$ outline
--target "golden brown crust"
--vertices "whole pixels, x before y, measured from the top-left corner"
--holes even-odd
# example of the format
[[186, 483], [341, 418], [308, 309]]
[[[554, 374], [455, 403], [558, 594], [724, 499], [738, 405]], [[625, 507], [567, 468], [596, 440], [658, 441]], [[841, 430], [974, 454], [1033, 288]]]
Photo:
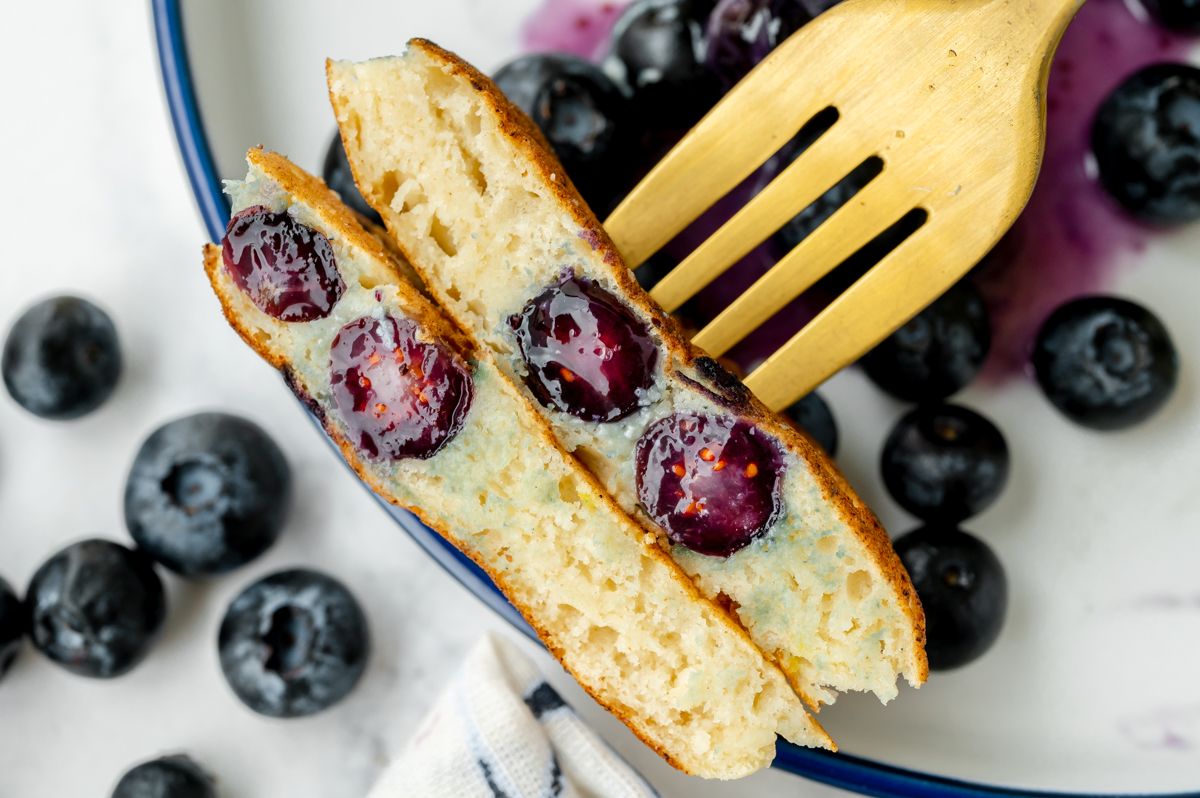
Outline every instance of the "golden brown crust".
[[[425, 39], [413, 39], [408, 44], [441, 64], [450, 74], [462, 77], [477, 89], [498, 117], [502, 129], [542, 175], [560, 205], [583, 231], [581, 237], [601, 256], [611, 278], [620, 286], [625, 298], [644, 312], [659, 330], [671, 361], [689, 366], [707, 354], [685, 339], [674, 320], [639, 286], [597, 218], [575, 189], [546, 139], [530, 118], [511, 103], [491, 80], [456, 55]], [[912, 583], [878, 520], [853, 491], [838, 468], [826, 454], [747, 392], [747, 400], [737, 411], [749, 421], [778, 439], [788, 450], [805, 461], [827, 500], [874, 558], [883, 577], [892, 586], [900, 607], [913, 626], [917, 672], [913, 675], [919, 685], [928, 678], [928, 663], [925, 651], [925, 616]], [[815, 710], [819, 705], [793, 680], [793, 686]], [[339, 112], [337, 97], [330, 94], [335, 110]], [[411, 262], [414, 253], [405, 253]], [[327, 75], [332, 62], [327, 62]]]
[[[490, 351], [476, 349], [471, 340], [404, 279], [394, 255], [361, 225], [357, 217], [320, 180], [306, 173], [278, 154], [255, 148], [248, 153], [248, 159], [296, 200], [316, 211], [353, 245], [364, 250], [394, 272], [389, 285], [395, 287], [404, 308], [426, 333], [434, 335], [465, 353], [493, 362]], [[274, 352], [247, 327], [238, 310], [249, 305], [223, 267], [221, 248], [211, 244], [204, 247], [205, 270], [228, 322], [253, 351], [283, 373], [293, 390], [309, 391], [279, 352]], [[446, 524], [421, 507], [400, 502], [361, 460], [356, 446], [327, 418], [320, 419], [324, 429], [359, 478], [390, 503], [414, 513], [420, 520], [473, 560], [503, 590], [507, 578], [477, 554], [459, 545]], [[642, 741], [677, 769], [690, 773], [684, 765], [651, 739], [639, 718], [625, 708], [612, 703], [583, 681], [562, 658], [562, 649], [554, 645], [554, 637], [529, 608], [504, 589], [505, 594], [555, 656], [593, 698], [629, 727]], [[691, 580], [657, 545], [646, 545], [644, 551], [667, 567], [677, 585], [694, 601], [707, 603]], [[518, 407], [524, 421], [534, 425], [544, 446], [554, 449], [559, 448], [549, 424], [541, 415], [522, 405]], [[592, 490], [594, 499], [620, 518], [625, 516], [589, 470], [578, 464], [578, 472]], [[748, 645], [753, 645], [743, 628], [720, 611], [716, 615], [726, 623], [728, 630], [740, 636]], [[814, 734], [822, 735], [827, 749], [836, 750], [836, 746], [815, 720], [809, 717]], [[498, 368], [496, 374], [516, 396], [518, 390]], [[776, 668], [770, 660], [764, 660], [763, 667]], [[575, 458], [563, 453], [573, 463]]]

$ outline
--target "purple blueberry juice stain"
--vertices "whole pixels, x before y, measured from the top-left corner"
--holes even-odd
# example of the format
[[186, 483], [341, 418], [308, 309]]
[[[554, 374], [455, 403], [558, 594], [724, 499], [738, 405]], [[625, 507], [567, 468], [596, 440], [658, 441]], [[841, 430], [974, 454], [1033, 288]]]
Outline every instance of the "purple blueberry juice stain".
[[1076, 297], [1101, 291], [1110, 286], [1122, 254], [1142, 251], [1154, 229], [1125, 215], [1088, 172], [1092, 119], [1108, 95], [1130, 74], [1147, 65], [1165, 61], [1185, 61], [1196, 39], [1172, 34], [1151, 22], [1138, 20], [1121, 0], [1088, 0], [1066, 32], [1052, 66], [1047, 98], [1047, 132], [1044, 165], [1028, 205], [1010, 232], [972, 275], [987, 304], [992, 324], [992, 350], [982, 376], [992, 383], [1029, 371], [1029, 356], [1039, 327], [1056, 307]]
[[[1134, 12], [1121, 0], [1088, 0], [1062, 39], [1051, 71], [1047, 101], [1047, 136], [1043, 169], [1025, 212], [972, 276], [987, 304], [992, 324], [992, 348], [981, 378], [992, 385], [1029, 372], [1029, 356], [1038, 328], [1055, 308], [1074, 297], [1107, 290], [1124, 255], [1141, 252], [1156, 229], [1129, 218], [1106, 194], [1088, 170], [1092, 119], [1102, 102], [1128, 75], [1149, 64], [1167, 61], [1186, 62], [1197, 38], [1170, 32]], [[525, 23], [521, 45], [526, 52], [564, 51], [597, 61], [605, 55], [610, 29], [627, 3], [592, 0], [547, 0]], [[769, 238], [679, 309], [686, 327], [702, 328], [773, 266], [784, 253]], [[819, 284], [788, 304], [726, 355], [746, 372], [787, 342], [835, 296]], [[728, 194], [665, 246], [666, 252], [680, 261], [712, 234], [783, 168], [782, 159], [775, 157]], [[811, 10], [816, 13], [835, 3], [819, 0]]]

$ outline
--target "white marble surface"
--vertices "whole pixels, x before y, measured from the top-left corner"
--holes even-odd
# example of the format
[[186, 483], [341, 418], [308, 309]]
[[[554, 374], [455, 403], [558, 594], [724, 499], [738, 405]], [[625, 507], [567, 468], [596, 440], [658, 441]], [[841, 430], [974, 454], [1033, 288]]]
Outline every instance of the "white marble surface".
[[[93, 298], [113, 314], [124, 345], [128, 368], [112, 401], [84, 420], [58, 424], [33, 419], [0, 393], [0, 574], [22, 587], [43, 559], [72, 540], [99, 535], [127, 542], [120, 503], [126, 472], [141, 440], [163, 421], [201, 409], [236, 411], [258, 422], [277, 439], [295, 469], [296, 501], [285, 535], [260, 561], [224, 578], [194, 584], [166, 576], [171, 607], [165, 637], [139, 669], [110, 683], [66, 675], [28, 648], [0, 687], [0, 798], [106, 795], [126, 767], [160, 753], [188, 750], [220, 777], [222, 798], [359, 798], [406, 738], [469, 646], [487, 629], [516, 634], [436, 566], [391, 522], [329, 450], [281, 383], [227, 328], [199, 268], [203, 231], [178, 157], [162, 96], [148, 4], [142, 0], [9, 4], [0, 30], [3, 178], [0, 225], [4, 245], [0, 328], [38, 297], [69, 290]], [[970, 668], [935, 678], [919, 693], [906, 689], [886, 711], [873, 698], [847, 697], [820, 717], [846, 750], [961, 777], [1062, 788], [1169, 790], [1200, 786], [1200, 681], [1194, 676], [1200, 638], [1196, 480], [1200, 475], [1200, 407], [1194, 365], [1200, 355], [1199, 230], [1156, 240], [1117, 286], [1161, 313], [1176, 338], [1184, 365], [1180, 389], [1164, 413], [1142, 428], [1112, 437], [1086, 433], [1060, 420], [1031, 385], [967, 390], [960, 400], [987, 413], [1007, 434], [1014, 458], [1011, 483], [998, 503], [969, 526], [993, 545], [1008, 568], [1012, 598], [1009, 621], [996, 649]], [[516, 51], [516, 14], [536, 0], [465, 0], [320, 3], [313, 0], [197, 0], [189, 11], [202, 94], [223, 171], [239, 176], [238, 151], [259, 141], [316, 169], [333, 128], [321, 79], [321, 57], [364, 57], [398, 51], [408, 36], [427, 35], [490, 70]], [[278, 722], [256, 716], [237, 703], [220, 676], [215, 647], [216, 628], [230, 598], [260, 575], [292, 564], [320, 567], [353, 587], [370, 617], [376, 645], [365, 680], [343, 704], [312, 718]], [[885, 495], [875, 470], [885, 432], [903, 410], [852, 372], [837, 376], [825, 389], [842, 424], [841, 465], [890, 530], [905, 531], [914, 525]], [[842, 795], [775, 770], [732, 785], [703, 783], [672, 771], [583, 695], [544, 652], [519, 639], [584, 715], [669, 797]]]

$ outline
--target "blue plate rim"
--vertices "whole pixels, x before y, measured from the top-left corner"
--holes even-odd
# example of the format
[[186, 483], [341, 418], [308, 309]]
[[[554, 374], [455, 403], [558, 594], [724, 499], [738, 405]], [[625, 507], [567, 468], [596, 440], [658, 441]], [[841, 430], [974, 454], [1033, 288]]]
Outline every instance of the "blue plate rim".
[[[1163, 794], [1085, 793], [1022, 790], [953, 779], [901, 768], [851, 755], [799, 747], [780, 739], [772, 766], [829, 786], [879, 798], [1109, 798], [1200, 798], [1200, 792]], [[178, 146], [199, 211], [211, 240], [220, 242], [231, 214], [212, 155], [195, 93], [183, 28], [180, 0], [151, 0], [157, 48], [164, 88]], [[417, 544], [470, 592], [524, 634], [539, 643], [536, 633], [481, 568], [411, 513], [386, 502], [364, 483], [366, 489]]]

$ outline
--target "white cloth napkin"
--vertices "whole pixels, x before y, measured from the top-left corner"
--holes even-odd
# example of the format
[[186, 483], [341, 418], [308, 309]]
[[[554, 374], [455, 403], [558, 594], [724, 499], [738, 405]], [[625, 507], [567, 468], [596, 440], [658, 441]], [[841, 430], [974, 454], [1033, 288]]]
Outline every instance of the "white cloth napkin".
[[656, 798], [658, 794], [570, 708], [540, 674], [533, 662], [510, 642], [496, 635], [488, 635], [474, 648], [420, 726], [405, 752], [386, 770], [368, 798]]

